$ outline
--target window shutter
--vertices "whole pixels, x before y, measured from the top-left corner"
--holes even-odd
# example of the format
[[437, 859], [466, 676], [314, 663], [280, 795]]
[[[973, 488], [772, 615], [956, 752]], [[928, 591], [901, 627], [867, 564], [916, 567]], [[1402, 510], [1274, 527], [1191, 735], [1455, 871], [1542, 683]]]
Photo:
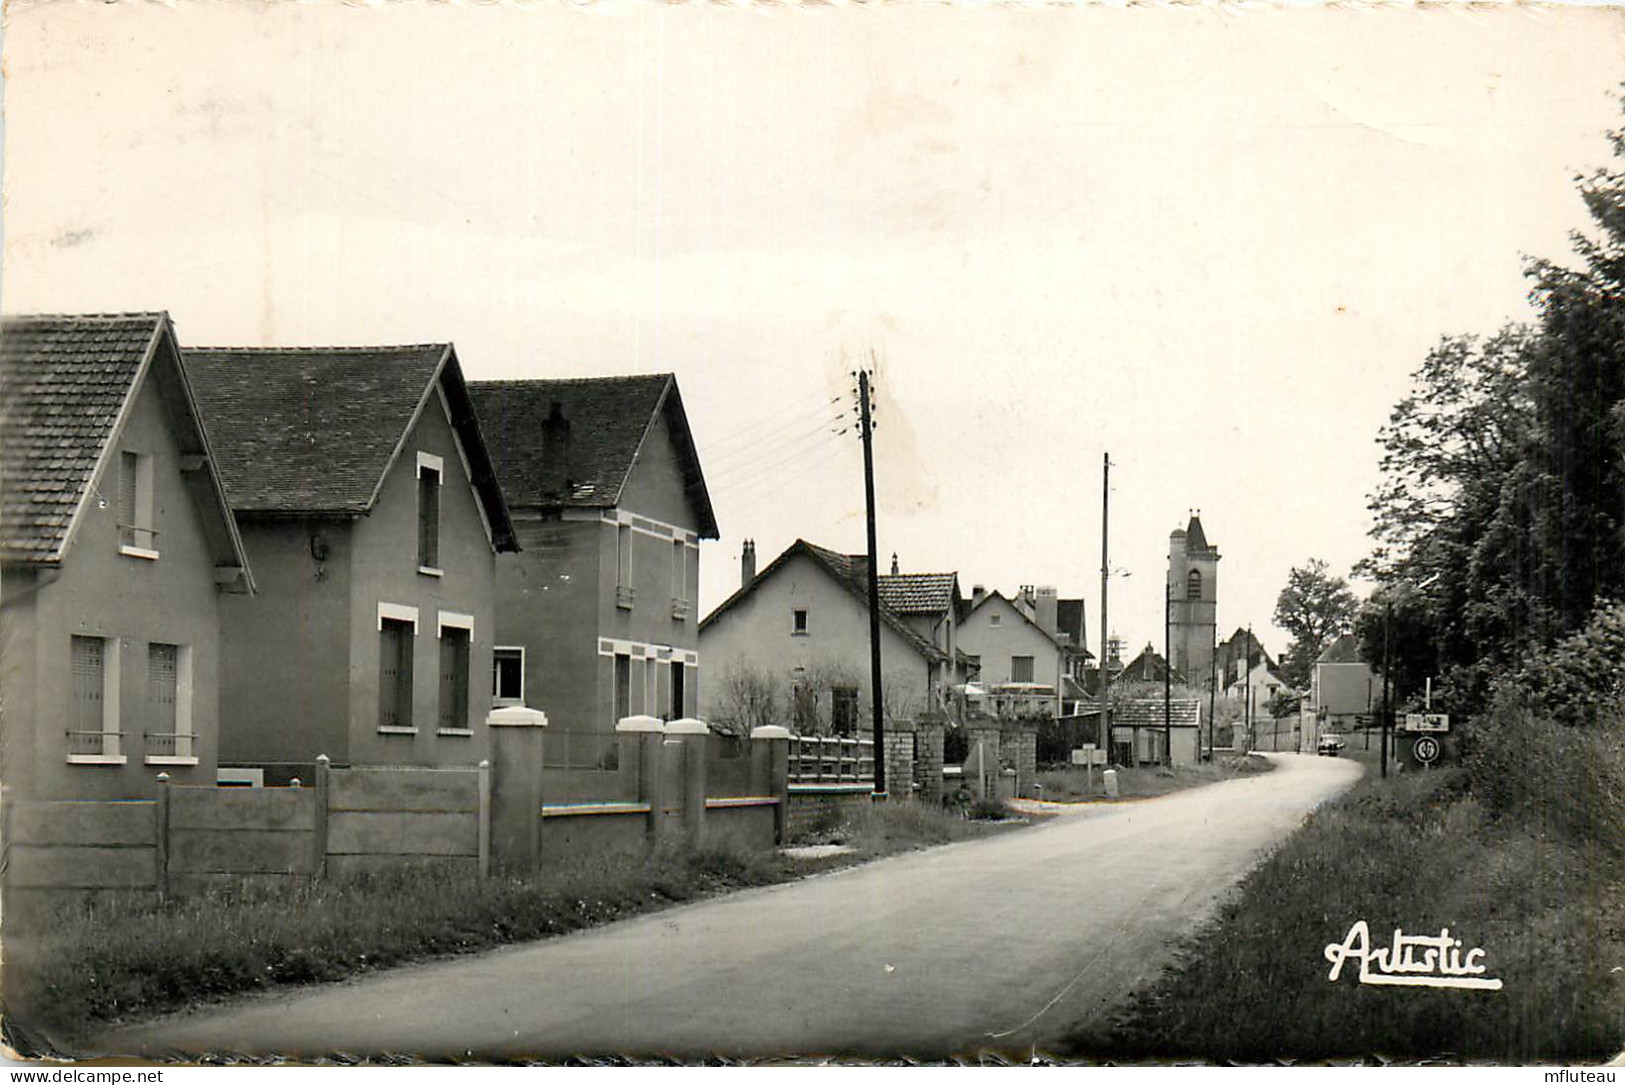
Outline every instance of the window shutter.
[[418, 538], [419, 564], [426, 567], [439, 568], [438, 545], [440, 480], [439, 472], [427, 467], [421, 467], [419, 473], [419, 534]]
[[117, 515], [119, 526], [119, 535], [122, 545], [136, 545], [135, 529], [137, 512], [139, 457], [135, 452], [123, 451], [120, 457], [120, 466]]
[[71, 639], [71, 662], [74, 730], [100, 733], [104, 726], [104, 641], [100, 638], [74, 635]]
[[441, 636], [439, 702], [439, 727], [443, 729], [466, 729], [468, 725], [467, 713], [468, 695], [468, 636], [464, 630], [444, 629]]
[[149, 729], [156, 735], [173, 735], [176, 731], [177, 677], [177, 645], [153, 643], [149, 645], [148, 697], [150, 716]]

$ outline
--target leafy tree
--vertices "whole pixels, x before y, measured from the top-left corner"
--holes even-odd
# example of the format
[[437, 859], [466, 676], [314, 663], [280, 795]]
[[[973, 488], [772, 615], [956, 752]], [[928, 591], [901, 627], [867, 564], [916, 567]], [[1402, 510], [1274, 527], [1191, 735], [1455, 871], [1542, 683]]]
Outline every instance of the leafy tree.
[[1343, 578], [1330, 575], [1326, 562], [1312, 558], [1307, 565], [1291, 569], [1287, 584], [1279, 594], [1274, 615], [1275, 624], [1292, 635], [1293, 641], [1282, 669], [1282, 676], [1295, 687], [1307, 688], [1310, 678], [1310, 669], [1326, 645], [1336, 636], [1351, 628], [1357, 608], [1356, 599]]

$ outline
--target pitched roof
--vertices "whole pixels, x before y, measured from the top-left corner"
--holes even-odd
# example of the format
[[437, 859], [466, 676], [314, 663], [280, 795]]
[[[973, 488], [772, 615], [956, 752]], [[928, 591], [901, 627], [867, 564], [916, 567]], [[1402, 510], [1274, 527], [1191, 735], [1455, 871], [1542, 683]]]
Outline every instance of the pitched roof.
[[878, 588], [881, 604], [897, 614], [928, 614], [946, 612], [952, 605], [957, 585], [957, 573], [911, 573], [907, 574], [884, 574], [878, 577]]
[[1114, 681], [1126, 680], [1131, 681], [1163, 681], [1165, 670], [1170, 670], [1171, 680], [1178, 683], [1182, 683], [1186, 680], [1177, 669], [1169, 669], [1161, 655], [1155, 651], [1153, 646], [1148, 645], [1114, 677]]
[[[483, 428], [488, 435], [497, 472], [510, 502], [524, 506], [608, 508], [618, 506], [623, 488], [659, 415], [663, 412], [679, 448], [687, 496], [700, 514], [699, 537], [718, 538], [718, 528], [674, 374], [614, 377], [470, 382], [469, 388]], [[555, 403], [569, 425], [566, 464], [552, 463], [544, 444], [544, 426]], [[569, 492], [553, 495], [561, 474]]]
[[996, 589], [985, 594], [980, 600], [973, 602], [966, 612], [966, 618], [996, 598], [1004, 602], [1030, 625], [1058, 647], [1060, 646], [1055, 635], [1041, 626], [1029, 608], [1022, 605], [1019, 599], [1005, 597]]
[[107, 459], [143, 379], [155, 373], [160, 398], [172, 418], [182, 422], [175, 435], [182, 453], [199, 456], [199, 499], [214, 506], [219, 516], [206, 519], [206, 533], [218, 567], [239, 569], [240, 586], [252, 591], [253, 581], [212, 453], [167, 312], [119, 314], [8, 316], [0, 327], [0, 554], [9, 559], [49, 563], [60, 562], [100, 465]]
[[[1162, 727], [1165, 721], [1165, 708], [1163, 698], [1132, 698], [1119, 703], [1112, 708], [1112, 722], [1114, 726]], [[1199, 725], [1201, 716], [1199, 699], [1184, 699], [1174, 698], [1169, 701], [1167, 707], [1167, 722], [1172, 726], [1194, 727]]]
[[[758, 573], [751, 581], [733, 593], [699, 623], [699, 632], [703, 631], [722, 615], [751, 593], [797, 555], [805, 555], [816, 566], [822, 569], [866, 609], [868, 605], [868, 589], [862, 556], [844, 554], [797, 539], [794, 543]], [[882, 594], [879, 614], [883, 622], [928, 660], [939, 661], [948, 658], [945, 653], [904, 622], [900, 616], [888, 607]]]
[[472, 411], [453, 347], [449, 343], [400, 346], [267, 348], [197, 348], [186, 351], [186, 364], [221, 454], [221, 471], [233, 507], [239, 514], [288, 515], [352, 515], [370, 512], [411, 428], [440, 387], [498, 549], [515, 549], [511, 524], [479, 426]]
[[1186, 544], [1187, 552], [1192, 552], [1200, 550], [1206, 550], [1210, 548], [1198, 515], [1193, 513], [1186, 528]]
[[1365, 663], [1361, 653], [1359, 638], [1353, 634], [1343, 634], [1335, 639], [1325, 648], [1317, 659], [1316, 663]]

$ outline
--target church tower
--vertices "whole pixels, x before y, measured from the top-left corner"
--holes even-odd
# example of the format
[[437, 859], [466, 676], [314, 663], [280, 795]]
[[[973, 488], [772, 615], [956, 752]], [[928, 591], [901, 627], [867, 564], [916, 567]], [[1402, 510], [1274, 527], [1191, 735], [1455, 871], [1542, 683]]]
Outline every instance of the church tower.
[[1217, 565], [1220, 558], [1218, 550], [1207, 541], [1198, 511], [1192, 513], [1186, 528], [1171, 532], [1168, 577], [1171, 594], [1169, 639], [1171, 644], [1172, 664], [1191, 683], [1204, 684], [1212, 664], [1216, 631]]

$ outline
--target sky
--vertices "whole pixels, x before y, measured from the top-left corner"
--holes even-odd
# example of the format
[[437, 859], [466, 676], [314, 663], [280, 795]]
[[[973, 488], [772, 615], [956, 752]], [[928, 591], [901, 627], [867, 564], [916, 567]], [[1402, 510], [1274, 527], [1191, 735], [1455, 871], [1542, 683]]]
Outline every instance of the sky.
[[1111, 455], [1111, 624], [1131, 650], [1160, 639], [1168, 536], [1196, 508], [1218, 549], [1220, 632], [1251, 624], [1272, 652], [1288, 642], [1270, 621], [1289, 568], [1317, 556], [1341, 574], [1369, 550], [1367, 496], [1378, 483], [1376, 435], [1431, 344], [1529, 317], [1523, 255], [1563, 256], [1584, 215], [1572, 178], [1606, 162], [1622, 76], [1622, 16], [1613, 10], [849, 5], [61, 3], [7, 4], [4, 247], [0, 307], [7, 312], [168, 309], [185, 346], [453, 342], [470, 379], [676, 372], [723, 536], [701, 549], [702, 613], [738, 587], [740, 542], [753, 537], [764, 564], [798, 537], [853, 552], [864, 548], [862, 457], [851, 422], [853, 369], [876, 368], [879, 550], [906, 571], [958, 571], [963, 589], [1051, 585], [1086, 600], [1091, 647], [1099, 627], [1102, 455]]

